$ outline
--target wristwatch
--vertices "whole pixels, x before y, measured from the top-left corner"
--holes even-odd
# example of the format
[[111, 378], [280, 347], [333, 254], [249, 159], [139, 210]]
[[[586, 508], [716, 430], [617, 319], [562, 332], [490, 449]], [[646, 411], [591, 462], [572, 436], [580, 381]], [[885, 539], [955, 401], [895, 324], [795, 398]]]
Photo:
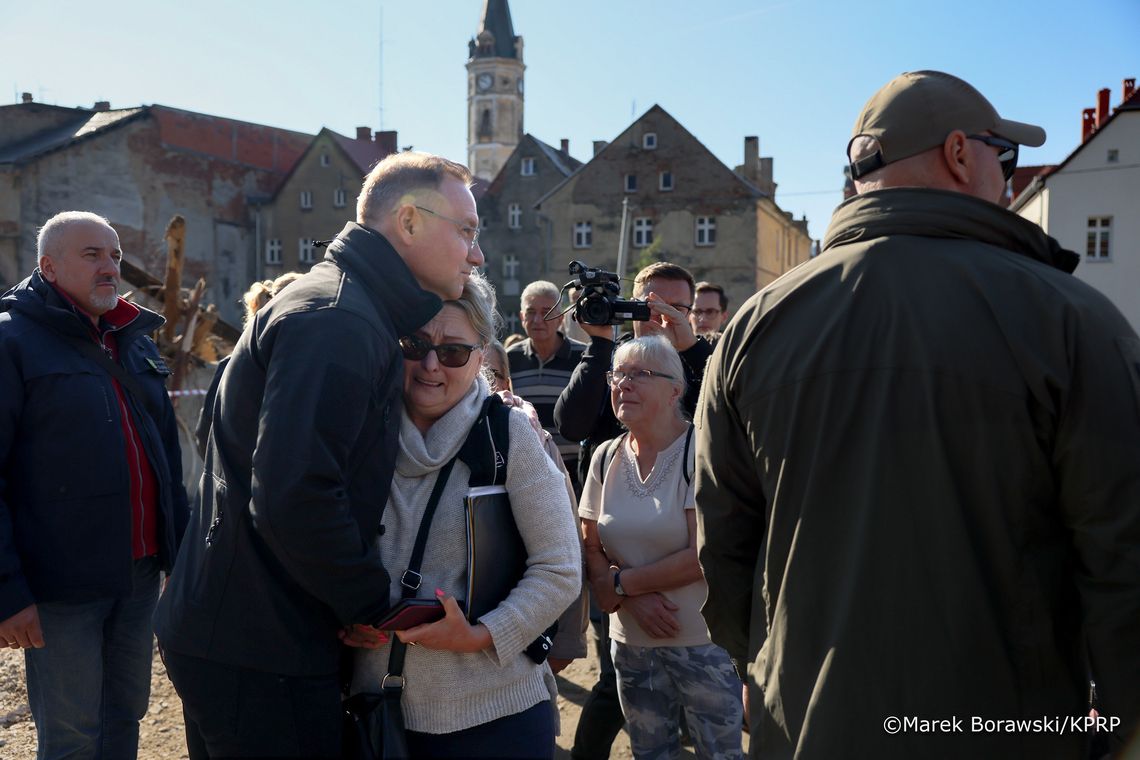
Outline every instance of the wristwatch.
[[622, 571], [623, 570], [619, 570], [614, 576], [614, 589], [616, 594], [620, 596], [627, 596], [626, 592], [622, 586], [620, 578]]

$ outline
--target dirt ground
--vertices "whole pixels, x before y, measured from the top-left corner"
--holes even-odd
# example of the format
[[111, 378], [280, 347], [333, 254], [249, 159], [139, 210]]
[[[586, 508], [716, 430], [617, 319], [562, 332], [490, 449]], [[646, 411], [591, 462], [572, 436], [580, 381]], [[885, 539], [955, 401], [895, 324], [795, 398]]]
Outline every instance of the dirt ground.
[[[0, 758], [7, 760], [34, 760], [36, 746], [35, 731], [28, 705], [24, 674], [23, 653], [17, 650], [3, 649], [0, 653]], [[152, 687], [149, 711], [141, 723], [139, 759], [144, 760], [177, 760], [187, 758], [180, 702], [156, 653], [153, 660]], [[597, 677], [597, 666], [591, 650], [591, 657], [573, 662], [558, 678], [560, 691], [559, 704], [562, 726], [556, 757], [562, 760], [568, 758], [582, 705]], [[632, 758], [627, 734], [623, 729], [612, 749], [611, 758]], [[694, 757], [689, 750], [683, 757]]]

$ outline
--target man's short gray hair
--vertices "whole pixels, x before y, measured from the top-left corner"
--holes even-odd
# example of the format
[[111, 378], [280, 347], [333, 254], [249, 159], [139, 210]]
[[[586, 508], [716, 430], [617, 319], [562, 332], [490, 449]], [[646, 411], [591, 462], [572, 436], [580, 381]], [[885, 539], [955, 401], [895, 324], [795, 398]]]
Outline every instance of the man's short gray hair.
[[668, 381], [680, 390], [676, 405], [678, 416], [684, 417], [682, 402], [687, 390], [684, 368], [681, 358], [673, 345], [663, 335], [647, 335], [620, 344], [613, 353], [613, 365], [617, 366], [620, 361], [629, 359], [644, 365], [643, 368], [671, 376]]
[[37, 264], [47, 255], [51, 255], [56, 247], [59, 237], [69, 224], [82, 221], [99, 223], [111, 227], [108, 219], [92, 212], [84, 211], [64, 211], [53, 216], [39, 229], [37, 237]]
[[495, 342], [501, 319], [496, 308], [496, 298], [494, 287], [486, 277], [477, 271], [473, 271], [463, 288], [461, 296], [457, 299], [443, 302], [455, 306], [464, 312], [478, 335], [481, 344], [486, 345]]
[[392, 212], [403, 197], [418, 190], [439, 188], [447, 177], [451, 176], [468, 186], [472, 184], [472, 175], [465, 166], [441, 157], [421, 152], [406, 151], [389, 155], [378, 163], [366, 177], [357, 201], [357, 223], [364, 224], [371, 220], [375, 223], [386, 214]]
[[561, 293], [554, 283], [543, 280], [540, 280], [529, 283], [523, 290], [520, 297], [520, 304], [524, 304], [529, 300], [541, 296], [547, 296], [555, 300], [556, 305], [560, 300]]

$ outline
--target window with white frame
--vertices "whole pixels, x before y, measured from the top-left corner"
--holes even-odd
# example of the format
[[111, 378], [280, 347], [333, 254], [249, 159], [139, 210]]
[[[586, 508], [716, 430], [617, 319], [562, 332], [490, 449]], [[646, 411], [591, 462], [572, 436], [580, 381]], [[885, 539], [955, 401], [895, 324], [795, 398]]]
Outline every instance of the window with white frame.
[[346, 206], [347, 195], [345, 189], [335, 189], [333, 195], [333, 206], [336, 208], [342, 208]]
[[521, 160], [520, 170], [521, 176], [534, 176], [536, 172], [535, 169], [535, 159], [531, 157], [523, 157]]
[[325, 167], [330, 166], [331, 162], [329, 155], [323, 152], [320, 156], [320, 166]]
[[715, 217], [707, 216], [696, 217], [695, 230], [695, 244], [698, 246], [710, 246], [715, 245], [716, 239], [716, 221]]
[[511, 229], [521, 229], [521, 214], [522, 214], [520, 205], [516, 203], [513, 203], [508, 205], [508, 227]]
[[659, 190], [664, 191], [672, 191], [674, 188], [673, 176], [671, 171], [662, 171], [659, 175]]
[[312, 192], [307, 190], [303, 190], [299, 192], [300, 200], [300, 209], [310, 209], [313, 207], [312, 196]]
[[508, 254], [503, 257], [502, 264], [502, 272], [504, 279], [517, 279], [520, 262], [517, 256], [513, 254]]
[[592, 247], [592, 221], [580, 221], [574, 223], [573, 234], [573, 248], [588, 248]]
[[653, 222], [650, 218], [644, 217], [638, 217], [633, 220], [633, 246], [639, 248], [649, 246], [653, 241]]
[[282, 251], [283, 247], [280, 239], [271, 239], [266, 241], [265, 262], [268, 265], [280, 265], [282, 260]]
[[627, 193], [637, 191], [637, 178], [635, 174], [627, 174], [624, 178], [624, 188]]
[[1086, 261], [1111, 261], [1111, 233], [1112, 217], [1088, 217]]
[[314, 262], [315, 258], [315, 249], [313, 245], [313, 240], [302, 236], [299, 240], [299, 249], [298, 261], [302, 264], [310, 264]]
[[643, 133], [642, 145], [643, 149], [650, 150], [656, 149], [657, 145], [657, 134], [652, 132]]

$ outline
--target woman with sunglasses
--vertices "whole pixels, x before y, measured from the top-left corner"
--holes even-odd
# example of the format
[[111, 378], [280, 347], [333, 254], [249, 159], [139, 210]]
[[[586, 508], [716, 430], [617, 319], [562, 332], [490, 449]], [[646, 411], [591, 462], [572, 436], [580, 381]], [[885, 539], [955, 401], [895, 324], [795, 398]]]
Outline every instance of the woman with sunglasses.
[[742, 758], [742, 684], [726, 651], [711, 643], [699, 609], [708, 591], [697, 559], [691, 424], [684, 419], [681, 403], [686, 391], [682, 361], [673, 346], [662, 336], [646, 336], [621, 344], [614, 353], [613, 368], [607, 375], [614, 414], [629, 432], [595, 449], [580, 506], [588, 577], [598, 605], [608, 614], [619, 696], [635, 758], [671, 758], [680, 756], [680, 721], [682, 710], [699, 758]]
[[[404, 688], [401, 702], [411, 756], [419, 758], [497, 757], [553, 757], [556, 728], [555, 683], [549, 665], [534, 663], [523, 651], [573, 602], [580, 592], [581, 555], [579, 541], [561, 475], [546, 454], [524, 411], [511, 409], [506, 484], [516, 524], [528, 552], [527, 571], [506, 599], [471, 625], [456, 600], [465, 594], [467, 550], [464, 505], [471, 470], [457, 459], [446, 480], [429, 530], [420, 570], [420, 597], [439, 598], [445, 611], [444, 619], [395, 633], [407, 646], [403, 670]], [[425, 508], [442, 469], [457, 455], [491, 390], [481, 371], [487, 347], [494, 339], [496, 314], [493, 288], [474, 272], [458, 300], [446, 301], [438, 315], [418, 332], [400, 340], [405, 359], [405, 387], [396, 470], [378, 542], [393, 581], [386, 591], [394, 605], [402, 597], [401, 568], [407, 568]], [[352, 691], [378, 692], [388, 668], [391, 645], [388, 635], [357, 627], [350, 636], [370, 638], [377, 648], [361, 650], [355, 661]]]

